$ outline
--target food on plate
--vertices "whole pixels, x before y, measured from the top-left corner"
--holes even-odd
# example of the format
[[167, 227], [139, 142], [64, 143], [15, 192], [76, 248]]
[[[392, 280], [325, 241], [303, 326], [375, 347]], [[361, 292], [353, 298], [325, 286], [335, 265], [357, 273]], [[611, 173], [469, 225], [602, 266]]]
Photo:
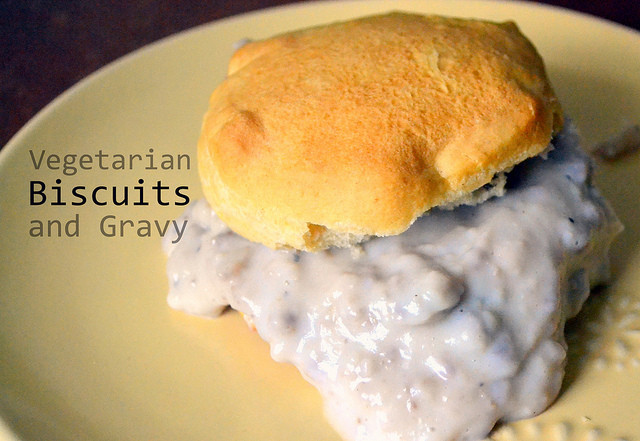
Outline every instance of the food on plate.
[[396, 13], [302, 31], [244, 45], [230, 60], [227, 79], [212, 94], [197, 153], [205, 196], [220, 218], [239, 234], [272, 247], [288, 246], [306, 250], [351, 245], [371, 235], [384, 236], [401, 233], [426, 210], [437, 205], [453, 203], [491, 181], [496, 174], [547, 148], [551, 132], [561, 127], [560, 107], [545, 76], [543, 64], [534, 49], [512, 23], [499, 24]]
[[515, 25], [395, 12], [302, 30], [243, 45], [231, 59], [228, 76], [212, 94], [198, 147], [199, 169], [206, 199], [191, 205], [183, 216], [190, 222], [180, 243], [165, 242], [170, 283], [169, 305], [195, 315], [214, 317], [229, 307], [241, 312], [270, 345], [273, 359], [293, 363], [322, 394], [328, 419], [346, 440], [416, 440], [445, 441], [482, 439], [497, 422], [530, 417], [542, 412], [557, 397], [567, 356], [563, 332], [565, 320], [577, 313], [593, 285], [607, 280], [609, 245], [621, 227], [610, 207], [592, 184], [593, 162], [581, 151], [574, 127], [564, 119], [538, 53]]
[[615, 160], [625, 155], [633, 153], [640, 150], [640, 125], [631, 125], [614, 136], [600, 143], [593, 148], [591, 152], [596, 158], [607, 160]]

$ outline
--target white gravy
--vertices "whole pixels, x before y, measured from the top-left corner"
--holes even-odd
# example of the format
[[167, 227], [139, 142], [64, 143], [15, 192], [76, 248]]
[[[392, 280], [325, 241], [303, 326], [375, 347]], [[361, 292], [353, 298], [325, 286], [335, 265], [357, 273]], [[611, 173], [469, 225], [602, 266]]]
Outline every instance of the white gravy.
[[485, 437], [497, 421], [531, 417], [543, 411], [559, 393], [567, 350], [563, 335], [564, 321], [578, 312], [592, 285], [606, 278], [608, 246], [621, 228], [613, 213], [591, 184], [591, 163], [576, 147], [575, 134], [565, 133], [556, 139], [547, 159], [535, 158], [517, 167], [508, 175], [506, 195], [474, 206], [462, 206], [450, 211], [433, 210], [400, 236], [372, 239], [356, 250], [334, 249], [314, 254], [287, 250], [275, 251], [246, 240], [231, 232], [202, 200], [192, 205], [183, 216], [189, 221], [183, 239], [176, 244], [165, 238], [170, 286], [169, 305], [191, 314], [210, 317], [218, 316], [228, 305], [246, 315], [270, 346], [274, 360], [293, 363], [323, 395], [328, 419], [345, 439], [361, 441], [434, 441], [477, 440]]

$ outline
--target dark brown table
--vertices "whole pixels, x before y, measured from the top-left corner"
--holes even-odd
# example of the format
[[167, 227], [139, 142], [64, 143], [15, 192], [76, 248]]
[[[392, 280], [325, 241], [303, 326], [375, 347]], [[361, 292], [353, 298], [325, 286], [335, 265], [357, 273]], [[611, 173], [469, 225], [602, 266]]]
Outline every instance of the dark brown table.
[[[130, 2], [106, 0], [66, 0], [62, 1], [40, 0], [1, 0], [0, 8], [0, 147], [4, 145], [26, 122], [55, 97], [90, 73], [121, 56], [153, 41], [194, 26], [243, 12], [294, 2], [290, 0], [203, 1], [197, 0], [139, 0]], [[640, 1], [607, 1], [549, 0], [544, 2], [596, 15], [640, 31]]]

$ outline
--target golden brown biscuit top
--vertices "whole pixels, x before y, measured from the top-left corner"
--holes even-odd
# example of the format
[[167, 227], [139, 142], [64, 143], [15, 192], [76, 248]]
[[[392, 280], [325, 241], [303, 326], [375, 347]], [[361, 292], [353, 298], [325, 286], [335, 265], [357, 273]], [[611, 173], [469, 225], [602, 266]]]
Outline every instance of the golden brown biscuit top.
[[288, 246], [306, 250], [349, 245], [371, 235], [398, 235], [429, 208], [455, 200], [489, 182], [495, 174], [541, 152], [548, 145], [553, 131], [561, 122], [560, 109], [535, 48], [512, 23], [497, 23], [399, 13], [392, 13], [298, 31], [247, 44], [236, 52], [229, 64], [229, 76], [212, 94], [199, 145], [200, 169], [205, 195], [218, 215], [239, 234], [272, 247]]

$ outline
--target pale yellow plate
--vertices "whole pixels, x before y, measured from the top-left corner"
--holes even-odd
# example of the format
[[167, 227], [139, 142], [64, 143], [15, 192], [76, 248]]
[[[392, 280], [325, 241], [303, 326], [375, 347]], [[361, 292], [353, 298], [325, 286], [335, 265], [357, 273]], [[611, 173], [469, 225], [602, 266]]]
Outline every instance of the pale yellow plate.
[[[267, 348], [233, 312], [214, 322], [171, 311], [165, 304], [167, 285], [159, 237], [138, 237], [135, 230], [126, 229], [124, 237], [105, 237], [98, 228], [103, 216], [134, 220], [172, 220], [182, 211], [173, 192], [180, 185], [192, 200], [199, 197], [194, 148], [209, 94], [222, 78], [234, 42], [245, 37], [256, 38], [299, 27], [390, 9], [399, 9], [496, 19], [514, 19], [539, 48], [566, 110], [581, 129], [589, 146], [640, 120], [640, 36], [636, 33], [592, 18], [532, 4], [440, 1], [376, 1], [357, 3], [312, 3], [253, 13], [204, 26], [141, 50], [92, 75], [48, 106], [13, 139], [0, 155], [0, 415], [0, 438], [32, 440], [106, 440], [337, 441], [338, 437], [323, 420], [321, 402], [316, 392], [301, 379], [295, 368], [271, 362]], [[640, 440], [640, 154], [602, 167], [601, 185], [627, 227], [613, 249], [613, 285], [600, 292], [573, 328], [569, 374], [561, 396], [549, 411], [534, 420], [502, 426], [492, 437], [499, 439], [553, 441]], [[32, 164], [29, 151], [63, 154], [147, 154], [152, 147], [156, 155], [186, 153], [192, 156], [191, 170], [99, 170], [80, 170], [73, 176]], [[149, 206], [53, 206], [55, 180], [60, 178], [63, 200], [70, 201], [73, 186], [133, 188], [144, 178]], [[79, 237], [29, 237], [31, 221], [72, 220], [78, 213]], [[43, 181], [47, 186], [47, 204], [30, 206], [30, 181]], [[160, 207], [149, 187], [159, 180], [169, 188], [164, 197], [173, 204]]]

